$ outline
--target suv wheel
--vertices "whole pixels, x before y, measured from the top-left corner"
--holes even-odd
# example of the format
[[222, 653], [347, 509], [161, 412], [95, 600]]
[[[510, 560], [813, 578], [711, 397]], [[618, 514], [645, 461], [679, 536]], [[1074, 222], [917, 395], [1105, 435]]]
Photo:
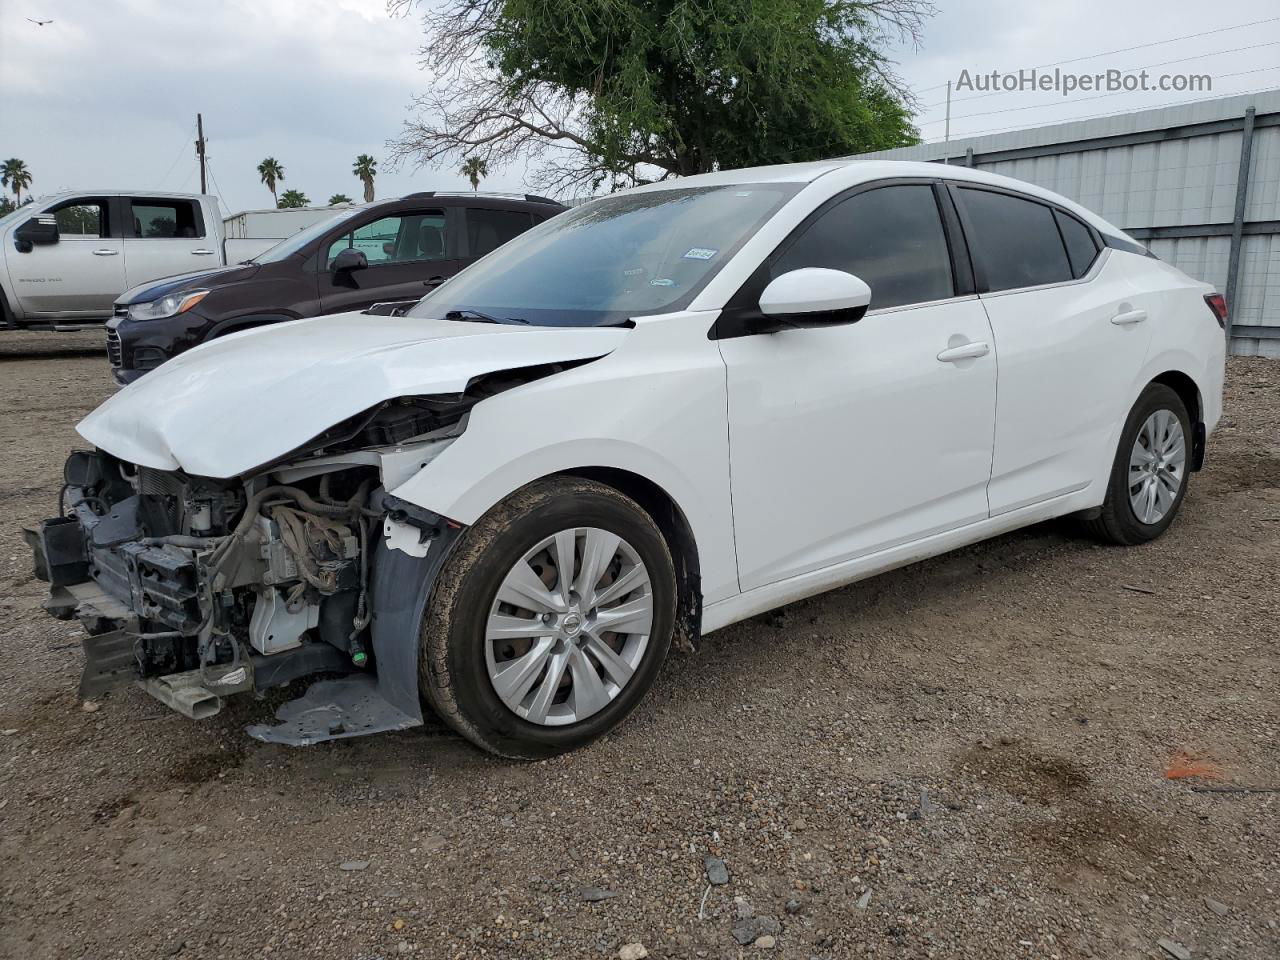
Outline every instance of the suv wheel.
[[671, 644], [676, 598], [674, 569], [666, 541], [648, 514], [628, 497], [605, 485], [579, 478], [556, 478], [532, 483], [497, 505], [459, 539], [437, 580], [423, 622], [419, 681], [429, 705], [460, 733], [486, 750], [512, 758], [536, 759], [567, 751], [592, 741], [619, 724], [641, 700], [653, 682]]

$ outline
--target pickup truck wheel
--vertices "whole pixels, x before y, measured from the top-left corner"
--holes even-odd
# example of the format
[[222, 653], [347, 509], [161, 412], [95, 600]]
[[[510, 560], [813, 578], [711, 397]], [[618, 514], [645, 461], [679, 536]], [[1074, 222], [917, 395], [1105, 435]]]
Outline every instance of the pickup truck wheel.
[[1122, 545], [1135, 545], [1155, 539], [1171, 525], [1185, 497], [1189, 479], [1191, 427], [1186, 407], [1176, 392], [1164, 384], [1149, 384], [1131, 410], [1121, 435], [1104, 502], [1097, 517], [1085, 522], [1086, 529], [1100, 540]]
[[588, 744], [620, 723], [649, 690], [669, 649], [674, 625], [676, 586], [672, 560], [663, 535], [646, 512], [627, 496], [603, 484], [579, 478], [556, 478], [535, 482], [506, 498], [462, 535], [439, 574], [423, 620], [419, 683], [431, 707], [457, 731], [485, 750], [510, 758], [539, 759]]
[[14, 316], [8, 305], [4, 292], [0, 290], [0, 326], [9, 329], [16, 329], [18, 325]]

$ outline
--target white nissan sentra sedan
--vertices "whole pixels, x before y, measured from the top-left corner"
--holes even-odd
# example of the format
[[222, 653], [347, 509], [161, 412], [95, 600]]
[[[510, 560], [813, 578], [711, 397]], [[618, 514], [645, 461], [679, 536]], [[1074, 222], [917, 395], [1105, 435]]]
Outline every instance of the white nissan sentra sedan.
[[39, 574], [51, 582], [50, 612], [87, 624], [85, 697], [128, 679], [196, 719], [216, 712], [226, 697], [323, 675], [251, 735], [296, 745], [421, 724], [424, 704], [480, 747], [509, 757], [538, 758], [583, 745], [616, 726], [647, 692], [672, 645], [801, 598], [1045, 519], [1075, 514], [1085, 531], [1119, 545], [1155, 539], [1174, 521], [1222, 408], [1225, 302], [1080, 205], [1037, 187], [977, 171], [921, 163], [835, 161], [714, 173], [640, 188], [588, 202], [526, 232], [397, 315], [390, 308], [321, 317], [228, 336], [189, 351], [108, 400], [78, 426], [93, 448], [69, 457], [60, 514], [29, 533]]

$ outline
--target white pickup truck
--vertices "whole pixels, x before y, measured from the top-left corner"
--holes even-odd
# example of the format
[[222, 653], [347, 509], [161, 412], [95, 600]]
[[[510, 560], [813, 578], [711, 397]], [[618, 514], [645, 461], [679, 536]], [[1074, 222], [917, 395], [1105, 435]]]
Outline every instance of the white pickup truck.
[[74, 330], [80, 324], [110, 318], [114, 300], [128, 288], [156, 279], [249, 260], [299, 230], [339, 213], [337, 208], [310, 208], [247, 212], [223, 219], [215, 196], [158, 192], [74, 191], [43, 198], [0, 218], [0, 327], [49, 327]]

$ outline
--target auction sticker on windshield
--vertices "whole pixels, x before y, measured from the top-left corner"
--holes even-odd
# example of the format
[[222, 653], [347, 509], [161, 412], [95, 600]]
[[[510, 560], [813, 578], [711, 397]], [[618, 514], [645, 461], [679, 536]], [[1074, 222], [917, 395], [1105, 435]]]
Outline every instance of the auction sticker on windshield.
[[695, 247], [690, 249], [683, 255], [682, 259], [705, 260], [709, 260], [713, 258], [718, 251], [717, 249]]

